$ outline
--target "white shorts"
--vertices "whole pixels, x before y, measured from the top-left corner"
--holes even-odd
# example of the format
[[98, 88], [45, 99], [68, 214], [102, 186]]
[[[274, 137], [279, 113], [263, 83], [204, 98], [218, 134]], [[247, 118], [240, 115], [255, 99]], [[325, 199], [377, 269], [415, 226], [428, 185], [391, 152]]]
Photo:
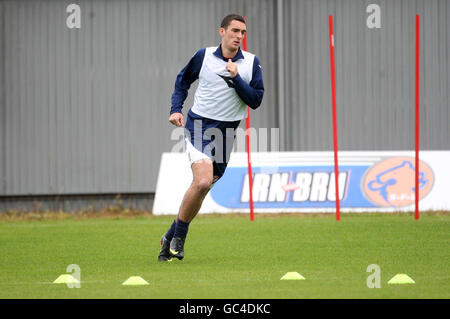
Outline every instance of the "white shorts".
[[194, 147], [188, 138], [185, 138], [185, 148], [191, 165], [195, 162], [205, 159], [209, 159], [209, 160], [213, 161], [213, 159], [207, 155], [201, 152]]

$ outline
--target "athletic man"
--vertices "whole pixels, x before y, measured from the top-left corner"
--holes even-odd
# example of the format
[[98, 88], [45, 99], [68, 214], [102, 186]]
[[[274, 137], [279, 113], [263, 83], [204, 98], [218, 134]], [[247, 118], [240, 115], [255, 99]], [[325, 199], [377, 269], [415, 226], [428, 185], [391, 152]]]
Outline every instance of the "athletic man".
[[[214, 183], [224, 174], [230, 154], [235, 135], [235, 131], [242, 119], [246, 117], [246, 104], [255, 109], [260, 106], [263, 96], [264, 90], [261, 67], [258, 58], [249, 52], [241, 51], [240, 45], [246, 32], [246, 24], [243, 16], [232, 14], [223, 18], [219, 31], [222, 40], [220, 46], [199, 49], [177, 76], [172, 97], [172, 106], [170, 112], [169, 122], [176, 126], [185, 126], [185, 135], [186, 151], [190, 160], [193, 177], [192, 183], [186, 192], [179, 209], [178, 215], [167, 232], [161, 237], [161, 250], [158, 257], [158, 261], [170, 261], [174, 256], [180, 260], [184, 258], [184, 244], [189, 224], [197, 214], [205, 197]], [[194, 99], [194, 104], [187, 114], [186, 126], [182, 112], [182, 107], [192, 83], [198, 79], [199, 83]]]

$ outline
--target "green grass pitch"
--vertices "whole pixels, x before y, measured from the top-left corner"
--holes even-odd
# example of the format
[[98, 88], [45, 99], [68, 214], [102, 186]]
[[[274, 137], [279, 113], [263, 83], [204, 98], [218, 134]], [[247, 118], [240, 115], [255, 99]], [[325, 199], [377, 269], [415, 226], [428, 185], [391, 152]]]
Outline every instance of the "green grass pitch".
[[[46, 220], [36, 221], [0, 221], [0, 298], [138, 298], [161, 299], [202, 298], [210, 299], [247, 298], [251, 299], [352, 298], [450, 298], [450, 292], [450, 214], [423, 214], [417, 222], [411, 214], [342, 214], [341, 221], [336, 221], [334, 215], [303, 215], [257, 216], [254, 222], [249, 221], [248, 215], [199, 215], [191, 224], [185, 247], [186, 258], [181, 261], [175, 260], [170, 263], [158, 263], [159, 238], [170, 225], [174, 216], [122, 218]], [[61, 274], [65, 274], [68, 264], [78, 264], [81, 269], [81, 288], [69, 288], [64, 284], [51, 283]], [[368, 289], [366, 282], [370, 273], [366, 272], [369, 264], [378, 264], [381, 270], [381, 288]], [[416, 281], [414, 285], [387, 285], [388, 280], [398, 273], [406, 273]], [[146, 286], [121, 286], [129, 276], [140, 276], [150, 283]], [[286, 272], [299, 272], [307, 280], [291, 281], [279, 280]]]

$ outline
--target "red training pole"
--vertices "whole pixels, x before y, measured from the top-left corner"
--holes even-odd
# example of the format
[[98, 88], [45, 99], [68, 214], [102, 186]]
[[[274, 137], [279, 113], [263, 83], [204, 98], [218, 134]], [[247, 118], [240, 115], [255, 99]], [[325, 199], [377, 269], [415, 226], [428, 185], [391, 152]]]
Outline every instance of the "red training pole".
[[[248, 163], [248, 167], [249, 189], [249, 194], [250, 214], [250, 221], [254, 221], [254, 213], [253, 192], [252, 172], [251, 159], [250, 137], [250, 109], [247, 105], [247, 109], [246, 128], [246, 141], [247, 147]], [[244, 34], [243, 43], [243, 50], [247, 52], [247, 39], [246, 34]], [[244, 19], [246, 20], [246, 18], [244, 15]]]
[[334, 155], [335, 177], [336, 201], [336, 220], [339, 221], [340, 219], [340, 209], [339, 190], [338, 179], [339, 175], [338, 162], [338, 151], [337, 128], [336, 101], [335, 71], [334, 46], [333, 22], [333, 18], [330, 14], [329, 19], [329, 38], [330, 56], [331, 78], [331, 87], [332, 109], [333, 133]]
[[416, 34], [415, 59], [415, 103], [415, 220], [419, 220], [419, 128], [420, 124], [419, 117], [419, 81], [419, 51], [420, 29], [420, 16], [416, 15], [415, 24], [416, 28], [415, 30]]

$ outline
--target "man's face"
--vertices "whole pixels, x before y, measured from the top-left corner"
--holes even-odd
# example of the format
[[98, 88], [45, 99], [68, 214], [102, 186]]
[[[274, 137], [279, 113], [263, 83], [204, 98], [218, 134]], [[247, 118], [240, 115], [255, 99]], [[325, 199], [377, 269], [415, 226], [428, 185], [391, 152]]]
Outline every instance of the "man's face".
[[226, 47], [229, 51], [236, 51], [239, 47], [246, 32], [246, 25], [241, 22], [233, 19], [226, 29], [221, 27], [219, 31], [222, 38], [222, 46]]

